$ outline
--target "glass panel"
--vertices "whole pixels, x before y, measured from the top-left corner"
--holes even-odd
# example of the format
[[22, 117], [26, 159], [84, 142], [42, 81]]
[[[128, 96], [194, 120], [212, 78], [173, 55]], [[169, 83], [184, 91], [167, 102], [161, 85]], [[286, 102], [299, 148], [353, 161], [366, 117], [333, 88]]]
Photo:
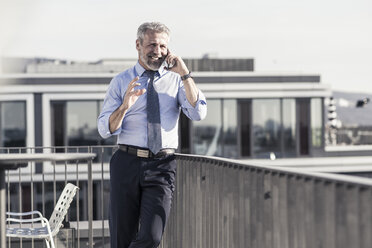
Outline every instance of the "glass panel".
[[[66, 123], [65, 119], [66, 117], [66, 103], [67, 102], [64, 101], [60, 102], [52, 102], [51, 107], [52, 105], [51, 112], [53, 129], [52, 134], [53, 145], [56, 146], [65, 146], [66, 144], [66, 133], [65, 129]], [[64, 152], [64, 149], [63, 149], [56, 151], [59, 152]]]
[[283, 156], [288, 157], [295, 157], [296, 155], [296, 106], [295, 99], [284, 99], [282, 100], [283, 126], [283, 149], [284, 153]]
[[192, 140], [192, 147], [193, 153], [201, 155], [222, 156], [221, 135], [221, 126], [222, 121], [221, 114], [221, 100], [208, 100], [208, 114], [206, 118], [202, 121], [197, 121], [193, 122], [192, 133], [193, 133]]
[[254, 99], [252, 102], [253, 142], [253, 153], [255, 157], [270, 157], [270, 153], [280, 154], [280, 122], [281, 124], [280, 115], [280, 99]]
[[190, 130], [191, 120], [181, 111], [180, 115], [179, 124], [179, 151], [182, 153], [189, 154], [190, 152]]
[[96, 107], [97, 109], [96, 101], [80, 101], [76, 102], [68, 101], [66, 105], [66, 123], [67, 141], [69, 146], [84, 145], [96, 145], [97, 143], [98, 133], [96, 124], [97, 114]]
[[25, 147], [26, 145], [26, 102], [2, 102], [0, 109], [0, 127], [1, 131], [0, 140], [0, 146], [9, 147]]
[[299, 130], [299, 142], [300, 144], [299, 149], [300, 155], [309, 155], [309, 141], [310, 135], [309, 137], [310, 127], [310, 99], [297, 99], [298, 116]]
[[241, 156], [244, 157], [251, 156], [251, 101], [249, 100], [240, 100], [239, 103], [239, 107], [240, 121], [239, 119], [240, 125], [240, 144]]
[[223, 134], [224, 138], [223, 151], [223, 156], [225, 157], [232, 158], [236, 158], [238, 157], [237, 136], [237, 101], [235, 100], [224, 100], [223, 103]]
[[311, 126], [312, 142], [312, 146], [315, 147], [321, 147], [322, 145], [322, 118], [323, 114], [322, 109], [322, 100], [319, 98], [314, 98], [312, 99], [311, 100]]
[[52, 132], [54, 145], [59, 146], [75, 146], [98, 145], [111, 145], [116, 143], [116, 135], [107, 139], [102, 139], [98, 133], [97, 128], [97, 118], [102, 106], [102, 101], [90, 100], [92, 101], [54, 101], [51, 103], [52, 109], [52, 118], [53, 128]]

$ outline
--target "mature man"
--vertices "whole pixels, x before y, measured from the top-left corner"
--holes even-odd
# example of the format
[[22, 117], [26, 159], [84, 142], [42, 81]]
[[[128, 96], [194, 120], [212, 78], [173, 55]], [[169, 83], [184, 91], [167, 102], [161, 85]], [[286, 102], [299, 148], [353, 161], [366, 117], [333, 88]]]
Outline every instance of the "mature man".
[[157, 247], [160, 242], [170, 210], [176, 170], [176, 164], [174, 152], [178, 145], [178, 120], [181, 109], [191, 120], [202, 120], [206, 115], [207, 108], [204, 95], [196, 86], [187, 67], [181, 58], [171, 53], [168, 48], [170, 30], [162, 23], [152, 22], [143, 24], [138, 28], [136, 46], [138, 53], [138, 61], [135, 66], [119, 74], [113, 78], [107, 91], [101, 114], [98, 118], [98, 129], [100, 134], [104, 139], [113, 135], [118, 135], [119, 148], [110, 160], [110, 231], [112, 248], [121, 247]]

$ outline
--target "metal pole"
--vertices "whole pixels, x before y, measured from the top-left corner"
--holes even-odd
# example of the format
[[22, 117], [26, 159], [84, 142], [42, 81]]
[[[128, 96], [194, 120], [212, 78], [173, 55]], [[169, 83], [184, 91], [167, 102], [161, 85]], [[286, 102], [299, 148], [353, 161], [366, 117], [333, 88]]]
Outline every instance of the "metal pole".
[[5, 197], [5, 171], [0, 169], [0, 248], [4, 248], [6, 247], [6, 243], [5, 228], [6, 228], [5, 221], [5, 216], [6, 212], [5, 203], [6, 198]]
[[104, 198], [104, 158], [104, 147], [101, 147], [101, 215], [102, 223], [101, 221], [102, 239], [102, 243], [104, 247], [104, 205], [105, 207]]
[[88, 229], [89, 247], [92, 248], [93, 246], [93, 229], [92, 225], [93, 219], [93, 190], [92, 171], [92, 162], [90, 159], [88, 162], [88, 225], [89, 231]]

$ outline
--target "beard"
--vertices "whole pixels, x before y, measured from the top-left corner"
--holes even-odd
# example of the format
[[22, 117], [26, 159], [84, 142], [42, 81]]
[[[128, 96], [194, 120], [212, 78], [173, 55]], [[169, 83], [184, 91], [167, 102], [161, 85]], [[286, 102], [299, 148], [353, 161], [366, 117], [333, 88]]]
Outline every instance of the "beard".
[[[142, 63], [147, 67], [152, 70], [156, 71], [160, 68], [164, 61], [166, 57], [167, 56], [162, 56], [160, 57], [156, 55], [151, 53], [147, 54], [145, 54], [141, 51], [140, 50], [139, 56]], [[157, 59], [154, 59], [155, 58]]]

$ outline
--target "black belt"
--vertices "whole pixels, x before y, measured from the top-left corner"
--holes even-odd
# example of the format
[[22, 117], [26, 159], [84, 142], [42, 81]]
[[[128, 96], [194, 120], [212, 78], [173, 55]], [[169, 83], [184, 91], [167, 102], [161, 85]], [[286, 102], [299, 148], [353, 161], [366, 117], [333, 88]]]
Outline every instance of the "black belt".
[[149, 149], [141, 148], [137, 148], [132, 146], [119, 144], [119, 149], [129, 154], [134, 155], [138, 157], [147, 158], [162, 158], [171, 155], [175, 153], [175, 149], [169, 148], [161, 149], [157, 154], [153, 154]]

